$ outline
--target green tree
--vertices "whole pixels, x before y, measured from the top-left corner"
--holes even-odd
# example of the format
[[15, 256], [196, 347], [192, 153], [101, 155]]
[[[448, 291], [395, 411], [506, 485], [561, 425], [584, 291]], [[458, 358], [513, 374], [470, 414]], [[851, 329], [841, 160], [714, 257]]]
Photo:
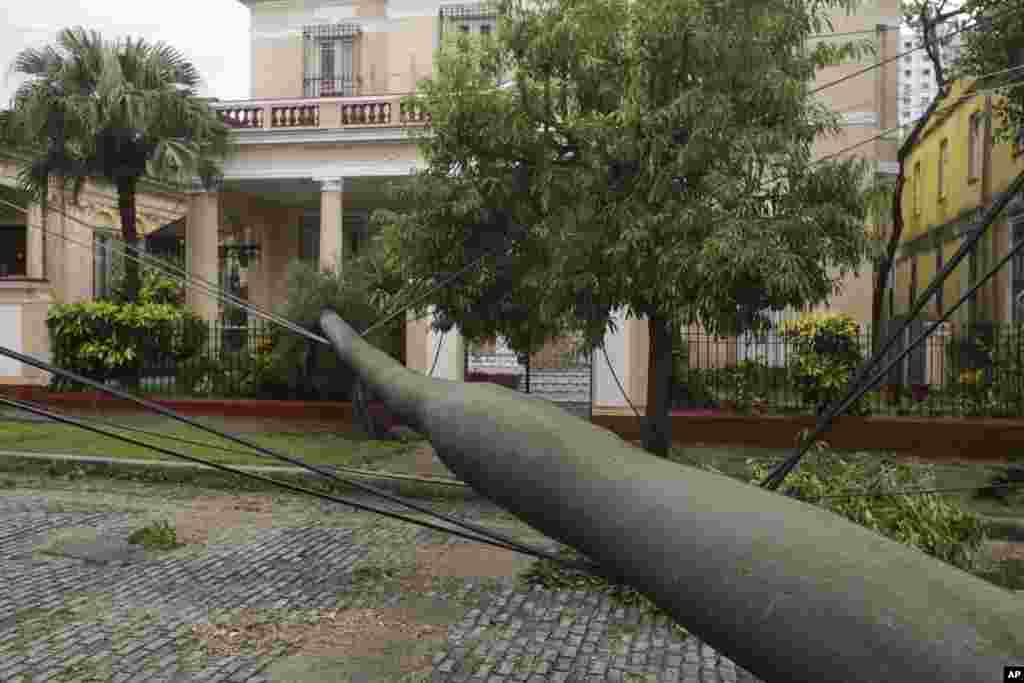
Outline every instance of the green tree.
[[[403, 273], [423, 281], [437, 271], [459, 272], [475, 251], [466, 247], [485, 225], [514, 237], [511, 249], [498, 249], [456, 286], [437, 292], [432, 301], [470, 336], [504, 333], [517, 351], [516, 326], [504, 315], [480, 318], [475, 298], [489, 293], [503, 273], [509, 282], [496, 288], [505, 299], [525, 304], [524, 326], [536, 326], [537, 336], [569, 329], [581, 331], [589, 348], [599, 347], [617, 309], [646, 318], [651, 335], [645, 449], [664, 456], [670, 443], [668, 409], [673, 347], [679, 324], [700, 321], [712, 332], [730, 332], [766, 326], [764, 310], [821, 303], [835, 292], [837, 280], [862, 265], [866, 252], [865, 163], [854, 159], [810, 165], [813, 141], [838, 129], [838, 118], [809, 96], [816, 69], [865, 53], [864, 43], [806, 45], [810, 35], [832, 29], [823, 8], [854, 10], [849, 0], [806, 3], [787, 0], [503, 0], [496, 39], [447, 41], [437, 59], [434, 79], [425, 81], [407, 104], [430, 112], [430, 123], [419, 143], [429, 167], [399, 192], [409, 209], [382, 217], [398, 244]], [[509, 216], [507, 225], [487, 214], [498, 208]]]
[[[197, 176], [209, 187], [220, 174], [219, 163], [228, 150], [229, 130], [196, 92], [201, 79], [197, 70], [180, 52], [163, 42], [151, 43], [131, 37], [108, 41], [97, 32], [78, 27], [61, 31], [54, 45], [20, 51], [10, 70], [28, 77], [16, 91], [9, 109], [0, 113], [0, 140], [32, 155], [33, 161], [20, 173], [20, 182], [46, 210], [51, 179], [56, 179], [62, 191], [71, 185], [75, 200], [88, 179], [110, 182], [116, 190], [124, 240], [129, 247], [137, 247], [136, 200], [139, 182], [145, 178], [187, 183]], [[126, 300], [136, 302], [140, 286], [138, 262], [129, 259], [124, 265]]]

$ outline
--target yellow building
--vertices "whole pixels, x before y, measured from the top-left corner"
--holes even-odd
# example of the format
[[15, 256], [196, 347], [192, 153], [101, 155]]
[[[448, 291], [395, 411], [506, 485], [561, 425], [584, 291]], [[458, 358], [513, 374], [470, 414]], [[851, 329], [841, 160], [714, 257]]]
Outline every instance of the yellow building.
[[[892, 316], [907, 315], [911, 302], [924, 292], [940, 270], [953, 257], [986, 208], [1024, 169], [1024, 154], [1012, 144], [992, 144], [993, 126], [1000, 123], [989, 116], [998, 95], [978, 91], [991, 86], [967, 80], [954, 82], [946, 100], [940, 103], [905, 163], [906, 181], [902, 204], [904, 228], [887, 297], [887, 308]], [[1011, 241], [1024, 240], [1024, 207], [1018, 196], [986, 231], [974, 254], [963, 260], [921, 314], [926, 320], [940, 317], [1010, 249]], [[1024, 308], [1013, 304], [1024, 296], [1024, 259], [1008, 265], [978, 291], [972, 301], [956, 311], [950, 322], [961, 324], [973, 321], [1024, 322]]]

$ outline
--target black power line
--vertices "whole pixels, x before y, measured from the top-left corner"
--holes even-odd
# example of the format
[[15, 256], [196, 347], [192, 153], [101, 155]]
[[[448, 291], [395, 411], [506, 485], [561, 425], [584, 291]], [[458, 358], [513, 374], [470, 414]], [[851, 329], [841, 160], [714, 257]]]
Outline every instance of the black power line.
[[[500, 540], [500, 546], [528, 554], [551, 559], [555, 556], [540, 549], [533, 548], [501, 533], [435, 511], [412, 501], [406, 500], [375, 487], [355, 481], [345, 479], [332, 472], [279, 453], [243, 438], [202, 424], [152, 402], [112, 388], [78, 374], [49, 364], [0, 346], [0, 354], [54, 374], [86, 384], [104, 392], [135, 403], [166, 416], [229, 440], [252, 448], [266, 455], [296, 465], [332, 481], [338, 481], [428, 515], [470, 530], [485, 537]], [[19, 401], [12, 403], [12, 399], [0, 399], [0, 401], [39, 414], [138, 445], [142, 445], [166, 454], [177, 456], [245, 476], [256, 476], [175, 452], [86, 425], [81, 421], [55, 415]], [[413, 521], [411, 517], [404, 520]]]
[[962, 296], [937, 322], [935, 327], [922, 333], [877, 374], [867, 381], [868, 375], [881, 361], [890, 348], [941, 286], [949, 275], [976, 245], [989, 225], [1024, 185], [1024, 173], [1021, 173], [1010, 186], [988, 209], [951, 260], [935, 278], [923, 295], [918, 298], [905, 321], [864, 365], [848, 386], [845, 399], [833, 405], [818, 421], [813, 431], [791, 457], [774, 468], [761, 484], [767, 488], [776, 489], [817, 439], [830, 425], [833, 419], [873, 387], [900, 361], [907, 355], [941, 323], [945, 321], [1024, 246], [1024, 241], [1017, 245]]

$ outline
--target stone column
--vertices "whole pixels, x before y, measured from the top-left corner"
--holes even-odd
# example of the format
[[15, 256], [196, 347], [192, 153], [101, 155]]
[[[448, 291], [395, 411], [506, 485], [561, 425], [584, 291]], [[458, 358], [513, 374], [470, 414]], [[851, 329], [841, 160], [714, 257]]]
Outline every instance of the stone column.
[[44, 278], [43, 265], [43, 251], [44, 247], [42, 213], [40, 206], [33, 202], [29, 207], [29, 211], [26, 217], [27, 234], [26, 239], [26, 275], [30, 278], [40, 279]]
[[[186, 269], [189, 274], [206, 280], [219, 286], [218, 235], [220, 220], [220, 196], [219, 187], [209, 191], [197, 187], [191, 195], [186, 221]], [[196, 313], [208, 321], [212, 322], [218, 320], [219, 302], [214, 296], [194, 288], [187, 288], [187, 305]]]
[[343, 248], [343, 204], [344, 178], [321, 179], [320, 243], [319, 248], [319, 264], [321, 269], [332, 268], [341, 269], [344, 257]]
[[78, 303], [91, 301], [93, 297], [94, 263], [94, 239], [90, 212], [72, 204], [69, 197], [65, 207], [61, 209], [66, 213], [61, 217], [63, 221], [63, 233], [67, 239], [63, 241], [63, 265], [64, 277], [62, 287], [62, 300], [66, 303]]
[[[592, 401], [594, 408], [609, 408], [630, 410], [626, 395], [641, 415], [646, 408], [647, 339], [645, 318], [625, 319], [625, 312], [620, 310], [614, 313], [616, 328], [615, 333], [605, 332], [605, 348], [607, 355], [599, 349], [594, 352], [592, 370], [594, 377]], [[614, 368], [614, 375], [608, 364]]]

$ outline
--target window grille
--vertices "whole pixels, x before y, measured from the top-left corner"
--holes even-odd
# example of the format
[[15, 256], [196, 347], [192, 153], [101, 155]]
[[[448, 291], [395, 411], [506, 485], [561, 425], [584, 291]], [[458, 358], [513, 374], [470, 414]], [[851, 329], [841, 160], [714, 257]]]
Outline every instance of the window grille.
[[442, 6], [440, 10], [440, 27], [442, 38], [446, 28], [457, 27], [460, 32], [486, 36], [492, 33], [498, 17], [497, 7], [489, 3], [476, 3], [474, 4], [466, 4]]
[[356, 78], [354, 54], [355, 39], [361, 32], [361, 26], [354, 24], [335, 24], [329, 25], [306, 26], [303, 30], [305, 53], [304, 96], [311, 97], [351, 96], [356, 94]]

